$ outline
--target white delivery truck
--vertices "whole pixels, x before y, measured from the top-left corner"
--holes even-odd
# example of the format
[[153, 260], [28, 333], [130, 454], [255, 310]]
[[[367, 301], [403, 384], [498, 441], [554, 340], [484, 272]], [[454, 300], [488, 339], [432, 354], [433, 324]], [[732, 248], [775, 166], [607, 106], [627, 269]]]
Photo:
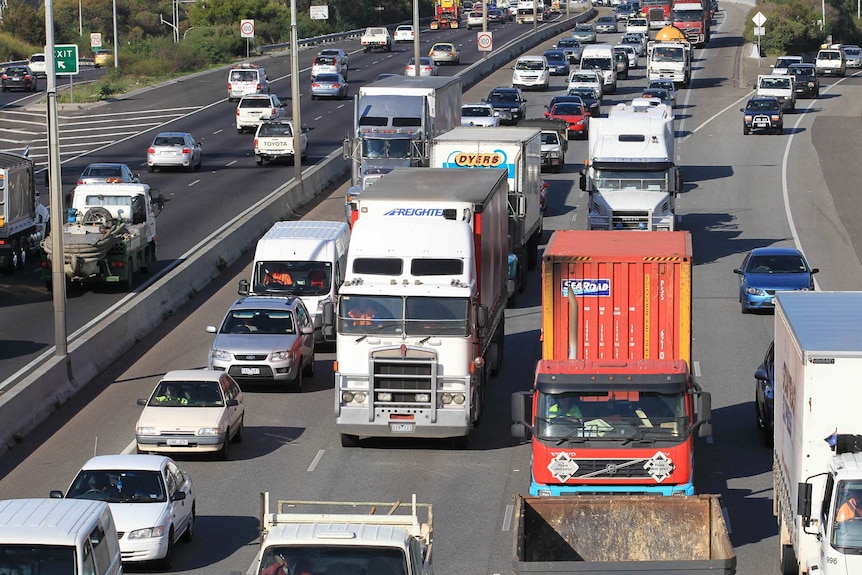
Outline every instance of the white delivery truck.
[[246, 575], [260, 575], [273, 572], [297, 575], [320, 574], [352, 575], [361, 573], [367, 575], [432, 575], [431, 557], [433, 538], [433, 509], [431, 504], [417, 503], [415, 494], [410, 502], [346, 502], [278, 500], [274, 511], [270, 511], [270, 494], [266, 492], [261, 494], [260, 549]]
[[431, 150], [431, 166], [438, 168], [505, 168], [508, 172], [510, 219], [509, 223], [510, 249], [517, 256], [521, 266], [534, 270], [538, 262], [538, 248], [543, 230], [543, 218], [540, 208], [541, 180], [541, 131], [537, 128], [507, 127], [494, 127], [482, 129], [459, 127], [433, 139]]
[[691, 43], [685, 39], [685, 34], [680, 30], [672, 26], [668, 26], [659, 30], [654, 40], [647, 43], [647, 73], [649, 81], [660, 79], [671, 79], [675, 85], [688, 87], [691, 77]]
[[[387, 207], [369, 202], [353, 225], [347, 269], [337, 305], [324, 307], [324, 336], [336, 340], [335, 406], [336, 422], [344, 447], [358, 446], [359, 437], [399, 437], [451, 438], [462, 445], [481, 415], [488, 378], [499, 370], [503, 357], [505, 308], [507, 299], [507, 205], [505, 195], [506, 175], [503, 170], [458, 171], [428, 168], [395, 170], [366, 191], [377, 197], [400, 198]], [[435, 189], [434, 201], [422, 199]], [[411, 190], [416, 200], [407, 199]]]
[[601, 73], [603, 81], [603, 93], [612, 94], [616, 92], [617, 84], [616, 63], [613, 51], [613, 46], [609, 44], [596, 44], [583, 47], [579, 69], [586, 70], [596, 70]]
[[[461, 124], [462, 83], [460, 78], [445, 76], [417, 77], [393, 76], [360, 87], [354, 101], [355, 108], [353, 129], [343, 143], [343, 157], [352, 161], [352, 186], [364, 189], [367, 174], [374, 178], [397, 167], [428, 166], [428, 146], [434, 137]], [[358, 190], [352, 190], [354, 196]]]
[[780, 543], [780, 572], [784, 575], [848, 575], [862, 572], [862, 517], [851, 510], [851, 496], [862, 504], [862, 423], [858, 412], [859, 384], [862, 364], [862, 292], [793, 291], [776, 293], [774, 357], [774, 399], [775, 421], [773, 435], [774, 512], [778, 518]]
[[22, 154], [7, 152], [0, 153], [0, 272], [13, 272], [24, 267], [29, 256], [37, 251], [48, 230], [49, 220], [49, 210], [40, 203], [35, 181], [35, 169], [27, 148]]
[[658, 230], [673, 231], [675, 227], [675, 199], [682, 186], [681, 174], [674, 162], [674, 133], [672, 115], [665, 104], [654, 106], [642, 101], [631, 105], [619, 104], [610, 110], [607, 118], [592, 118], [590, 124], [588, 161], [580, 176], [580, 188], [590, 194], [588, 226], [590, 230]]
[[294, 295], [300, 297], [311, 315], [315, 328], [315, 341], [322, 341], [321, 322], [321, 310], [325, 303], [335, 301], [345, 273], [350, 234], [349, 226], [342, 222], [303, 220], [276, 222], [257, 243], [250, 280], [240, 280], [238, 294], [243, 295]]

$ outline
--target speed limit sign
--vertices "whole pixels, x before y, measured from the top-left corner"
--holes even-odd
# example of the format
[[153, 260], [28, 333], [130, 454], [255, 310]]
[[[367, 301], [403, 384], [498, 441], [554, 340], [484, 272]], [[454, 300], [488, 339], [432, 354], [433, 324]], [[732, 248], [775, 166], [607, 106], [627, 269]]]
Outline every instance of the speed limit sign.
[[492, 51], [493, 42], [492, 39], [492, 32], [488, 31], [489, 32], [479, 32], [477, 35], [477, 43], [479, 51]]
[[247, 20], [241, 20], [241, 38], [254, 38], [254, 19], [249, 19]]

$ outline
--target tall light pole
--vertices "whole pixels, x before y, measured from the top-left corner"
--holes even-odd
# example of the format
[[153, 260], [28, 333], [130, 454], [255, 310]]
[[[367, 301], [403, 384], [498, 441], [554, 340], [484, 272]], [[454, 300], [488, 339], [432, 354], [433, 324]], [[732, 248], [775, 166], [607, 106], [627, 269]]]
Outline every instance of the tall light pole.
[[418, 0], [413, 0], [413, 18], [414, 40], [414, 73], [416, 77], [419, 77], [421, 73], [419, 64], [420, 60], [420, 48], [419, 25], [419, 11]]
[[66, 301], [63, 238], [63, 222], [65, 218], [61, 184], [56, 79], [53, 9], [53, 0], [45, 0], [46, 33], [46, 65], [47, 85], [46, 90], [47, 106], [48, 178], [51, 217], [52, 221], [50, 238], [51, 242], [51, 279], [54, 314], [55, 352], [57, 356], [67, 356]]
[[116, 0], [113, 0], [113, 32], [114, 54], [114, 67], [119, 68], [118, 52], [118, 48], [119, 42], [118, 38], [117, 13], [117, 7]]
[[291, 42], [291, 48], [290, 52], [291, 60], [291, 86], [293, 129], [294, 161], [294, 167], [295, 171], [294, 176], [296, 182], [302, 182], [301, 147], [301, 133], [302, 127], [300, 113], [300, 98], [297, 27], [296, 25], [297, 17], [296, 0], [291, 0], [291, 28], [290, 32]]
[[79, 35], [83, 37], [82, 18], [82, 4], [83, 0], [79, 0]]

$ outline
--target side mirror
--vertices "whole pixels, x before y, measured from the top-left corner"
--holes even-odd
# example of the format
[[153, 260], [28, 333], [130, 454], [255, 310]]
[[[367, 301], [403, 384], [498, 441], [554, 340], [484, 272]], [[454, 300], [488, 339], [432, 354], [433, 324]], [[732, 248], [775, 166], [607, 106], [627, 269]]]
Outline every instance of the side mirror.
[[238, 406], [239, 404], [238, 400], [236, 398], [232, 398], [227, 400], [226, 404], [229, 408], [230, 407]]
[[738, 275], [742, 275], [743, 273], [741, 269], [737, 268], [738, 269], [734, 269], [733, 272], [734, 273]]
[[49, 494], [49, 498], [56, 499], [61, 499], [63, 498], [63, 494], [61, 491], [57, 490], [51, 490]]
[[206, 332], [209, 333], [216, 333], [217, 329], [216, 326], [215, 326], [209, 325], [211, 326], [206, 326]]
[[239, 280], [238, 289], [238, 295], [245, 296], [249, 294], [250, 288], [249, 281], [245, 279]]
[[811, 274], [813, 275], [820, 272], [819, 268], [812, 268], [810, 271]]
[[766, 371], [767, 370], [760, 369], [755, 372], [754, 376], [756, 380], [761, 381], [768, 381], [769, 377]]
[[587, 178], [586, 174], [584, 170], [581, 170], [579, 177], [579, 186], [582, 191], [586, 191], [587, 189]]
[[322, 312], [322, 332], [325, 340], [330, 342], [335, 340], [335, 321], [334, 304], [331, 302], [326, 302], [323, 307]]
[[301, 328], [301, 334], [305, 335], [314, 334], [314, 326], [312, 325], [306, 325]]
[[480, 304], [477, 308], [476, 312], [477, 318], [477, 326], [480, 330], [487, 326], [488, 318], [488, 310], [487, 306]]
[[[174, 493], [172, 497], [170, 498], [174, 501], [181, 501], [186, 499], [186, 493], [182, 491], [177, 491], [179, 492]], [[227, 442], [230, 439], [226, 439]]]
[[797, 514], [803, 517], [803, 523], [807, 523], [811, 515], [812, 497], [812, 485], [806, 482], [798, 483], [797, 492]]
[[139, 398], [138, 400], [137, 398], [136, 404], [140, 406], [146, 406], [148, 403], [148, 399], [144, 398]]

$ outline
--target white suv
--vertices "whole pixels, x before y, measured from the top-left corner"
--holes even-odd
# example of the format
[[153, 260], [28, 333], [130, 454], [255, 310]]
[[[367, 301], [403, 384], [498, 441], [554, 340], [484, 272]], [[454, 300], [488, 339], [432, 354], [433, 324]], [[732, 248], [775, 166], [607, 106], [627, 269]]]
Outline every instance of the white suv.
[[846, 72], [846, 58], [842, 49], [838, 48], [830, 48], [828, 49], [821, 49], [818, 53], [815, 60], [815, 71], [818, 76], [829, 75], [834, 75], [844, 77]]
[[28, 62], [28, 66], [37, 78], [44, 78], [47, 76], [46, 71], [46, 59], [44, 53], [36, 53], [31, 56]]
[[254, 131], [260, 123], [268, 119], [276, 119], [284, 116], [284, 108], [283, 104], [275, 94], [255, 94], [241, 97], [236, 109], [236, 127], [237, 133], [242, 133], [247, 129]]
[[538, 88], [543, 90], [547, 90], [549, 86], [550, 70], [545, 56], [521, 56], [517, 61], [513, 71], [512, 84], [513, 87], [528, 88]]

